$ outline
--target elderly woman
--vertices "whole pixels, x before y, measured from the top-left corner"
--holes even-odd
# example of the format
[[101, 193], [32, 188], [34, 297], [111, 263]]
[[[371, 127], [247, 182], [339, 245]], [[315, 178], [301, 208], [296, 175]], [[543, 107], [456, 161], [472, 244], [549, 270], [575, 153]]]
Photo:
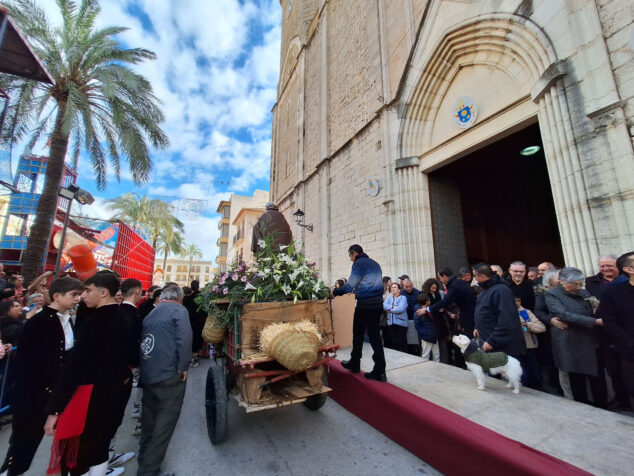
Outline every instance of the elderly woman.
[[568, 373], [556, 367], [553, 356], [554, 352], [553, 348], [552, 333], [551, 326], [563, 330], [567, 329], [567, 324], [556, 317], [549, 310], [545, 301], [545, 292], [555, 287], [559, 284], [559, 277], [560, 269], [553, 269], [545, 271], [542, 280], [542, 284], [535, 287], [535, 314], [538, 318], [547, 328], [547, 332], [541, 335], [540, 348], [541, 353], [540, 360], [546, 363], [548, 368], [549, 382], [552, 387], [560, 387], [564, 397], [574, 401]]
[[384, 302], [383, 307], [387, 314], [388, 332], [393, 349], [403, 352], [407, 352], [407, 338], [408, 320], [407, 309], [408, 305], [406, 297], [401, 294], [401, 285], [394, 282], [391, 286], [391, 294], [387, 296]]
[[581, 270], [573, 267], [566, 267], [560, 271], [558, 285], [544, 292], [545, 303], [551, 315], [550, 322], [551, 326], [553, 355], [557, 368], [568, 373], [574, 400], [585, 403], [589, 403], [586, 388], [586, 381], [589, 380], [595, 405], [605, 407], [607, 403], [607, 396], [603, 379], [599, 378], [600, 369], [597, 352], [598, 348], [596, 328], [603, 325], [602, 320], [595, 318], [592, 306], [588, 301], [591, 296], [583, 287], [585, 276]]
[[29, 319], [39, 312], [43, 308], [44, 304], [44, 295], [40, 293], [35, 293], [28, 296], [26, 300], [26, 306], [22, 309], [25, 314], [26, 319]]

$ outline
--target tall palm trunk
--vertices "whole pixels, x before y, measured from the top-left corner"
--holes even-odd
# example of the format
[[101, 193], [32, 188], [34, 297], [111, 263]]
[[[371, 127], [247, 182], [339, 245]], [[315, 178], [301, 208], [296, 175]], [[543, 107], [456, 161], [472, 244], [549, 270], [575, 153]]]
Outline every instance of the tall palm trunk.
[[166, 246], [164, 250], [163, 270], [164, 276], [166, 281], [166, 273], [167, 273], [166, 269], [166, 265], [168, 254], [168, 249]]
[[26, 285], [30, 284], [41, 272], [44, 257], [47, 252], [51, 229], [56, 211], [58, 198], [58, 189], [60, 185], [64, 169], [64, 162], [69, 140], [68, 133], [64, 133], [62, 125], [65, 109], [65, 102], [58, 102], [58, 108], [53, 132], [51, 138], [51, 143], [44, 187], [38, 203], [34, 222], [30, 230], [27, 246], [22, 258], [23, 266], [21, 271]]
[[189, 285], [190, 281], [191, 270], [193, 259], [193, 255], [190, 255], [189, 266], [188, 268], [187, 283], [185, 283]]

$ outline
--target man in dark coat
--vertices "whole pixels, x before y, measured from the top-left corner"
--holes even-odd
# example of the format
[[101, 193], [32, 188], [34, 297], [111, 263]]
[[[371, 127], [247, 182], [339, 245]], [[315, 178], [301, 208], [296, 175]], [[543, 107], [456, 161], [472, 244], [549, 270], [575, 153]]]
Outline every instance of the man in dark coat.
[[629, 277], [627, 281], [613, 284], [604, 290], [597, 314], [604, 321], [604, 328], [610, 341], [620, 353], [623, 382], [625, 383], [630, 400], [629, 404], [634, 403], [634, 252], [629, 252], [618, 258], [617, 263], [618, 268], [622, 275]]
[[[597, 331], [597, 337], [601, 351], [601, 358], [599, 365], [605, 368], [610, 376], [612, 386], [615, 396], [614, 402], [610, 404], [619, 409], [627, 409], [630, 405], [625, 379], [622, 373], [621, 358], [617, 350], [607, 335], [605, 329], [599, 328]], [[585, 289], [593, 296], [601, 301], [603, 292], [614, 284], [628, 281], [628, 277], [624, 274], [620, 274], [617, 264], [617, 256], [612, 254], [601, 256], [598, 261], [599, 271], [596, 275], [587, 277], [585, 281]]]
[[278, 248], [281, 246], [290, 244], [292, 240], [292, 233], [289, 225], [284, 216], [274, 204], [270, 202], [266, 204], [266, 210], [259, 218], [253, 230], [251, 250], [254, 254], [259, 252], [260, 248], [258, 242], [268, 237], [273, 238], [273, 246]]
[[535, 296], [533, 283], [527, 276], [527, 265], [521, 261], [514, 261], [509, 268], [509, 275], [506, 280], [510, 286], [514, 296], [520, 299], [522, 307], [531, 311], [534, 312], [535, 306]]
[[197, 366], [203, 344], [202, 331], [206, 320], [207, 314], [204, 310], [199, 310], [199, 305], [195, 302], [195, 298], [200, 295], [200, 285], [198, 280], [194, 280], [191, 282], [192, 294], [183, 297], [183, 304], [188, 312], [193, 335], [192, 340], [192, 348], [193, 358], [192, 362], [193, 366]]
[[474, 323], [474, 314], [476, 302], [476, 296], [470, 284], [471, 278], [471, 272], [466, 268], [462, 268], [457, 276], [451, 277], [447, 283], [448, 287], [447, 293], [442, 300], [433, 305], [428, 308], [435, 318], [440, 319], [440, 310], [445, 308], [451, 304], [455, 304], [459, 310], [459, 318], [460, 324], [465, 334], [469, 337], [473, 337]]
[[420, 290], [416, 289], [412, 282], [408, 277], [403, 280], [403, 288], [402, 295], [406, 298], [408, 305], [407, 310], [408, 320], [413, 320], [414, 318], [415, 309], [417, 302], [418, 295], [420, 294]]
[[[130, 354], [127, 356], [128, 366], [138, 372], [139, 362], [138, 346], [139, 346], [141, 334], [141, 320], [139, 316], [139, 310], [137, 306], [142, 296], [142, 284], [138, 279], [130, 278], [123, 281], [121, 285], [121, 292], [123, 296], [123, 301], [118, 308], [125, 319], [124, 322], [125, 327], [120, 335], [128, 340], [125, 348]], [[120, 410], [119, 409], [122, 418], [129, 399], [132, 392], [133, 383], [131, 379], [126, 385], [121, 395]], [[110, 460], [109, 465], [120, 464], [126, 454], [121, 455], [115, 454]]]
[[[110, 443], [122, 419], [120, 403], [124, 392], [129, 392], [129, 386], [132, 375], [129, 364], [130, 349], [128, 347], [131, 339], [124, 334], [126, 327], [126, 318], [121, 312], [115, 300], [115, 296], [120, 287], [120, 280], [116, 274], [108, 270], [98, 272], [85, 282], [82, 297], [88, 309], [76, 340], [76, 344], [69, 356], [69, 361], [56, 388], [49, 401], [47, 409], [49, 415], [45, 425], [45, 434], [54, 435], [58, 419], [79, 387], [93, 385], [90, 395], [83, 430], [77, 438], [78, 450], [76, 457], [76, 466], [70, 470], [71, 476], [82, 475], [90, 470], [101, 471], [108, 466]], [[64, 447], [72, 448], [76, 442], [70, 441], [65, 445], [63, 440], [59, 447], [61, 453]], [[74, 463], [67, 459], [70, 455], [65, 453], [60, 455], [65, 463]], [[62, 467], [62, 472], [68, 468]]]
[[65, 277], [52, 281], [49, 291], [51, 303], [27, 321], [19, 341], [15, 369], [15, 400], [13, 407], [12, 433], [5, 461], [0, 471], [10, 476], [22, 474], [27, 472], [44, 434], [44, 425], [47, 417], [46, 406], [66, 364], [67, 352], [74, 344], [74, 337], [69, 312], [79, 301], [83, 286], [80, 280]]
[[526, 350], [525, 341], [523, 336], [513, 293], [507, 284], [485, 264], [478, 264], [473, 269], [475, 279], [483, 290], [477, 298], [474, 320], [475, 328], [474, 334], [483, 341], [482, 347], [484, 351], [504, 352], [518, 359]]

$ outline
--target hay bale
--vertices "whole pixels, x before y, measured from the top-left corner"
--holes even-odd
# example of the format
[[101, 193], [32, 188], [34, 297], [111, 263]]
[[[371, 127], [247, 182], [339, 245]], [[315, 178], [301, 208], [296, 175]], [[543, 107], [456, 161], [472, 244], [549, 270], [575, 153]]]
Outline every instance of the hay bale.
[[270, 324], [262, 330], [260, 337], [260, 345], [262, 350], [268, 355], [290, 370], [296, 371], [304, 369], [316, 362], [318, 356], [317, 352], [321, 338], [317, 326], [309, 321], [301, 321], [297, 323], [278, 323]]

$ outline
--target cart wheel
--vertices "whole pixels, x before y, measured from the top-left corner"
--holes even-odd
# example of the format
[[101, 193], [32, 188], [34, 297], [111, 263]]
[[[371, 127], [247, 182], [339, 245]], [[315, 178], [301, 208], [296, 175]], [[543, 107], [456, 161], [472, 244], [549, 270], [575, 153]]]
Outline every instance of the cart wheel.
[[223, 364], [218, 362], [212, 362], [207, 374], [205, 399], [207, 425], [208, 433], [211, 443], [215, 445], [220, 443], [224, 440], [226, 435], [227, 417], [228, 395], [227, 396], [225, 369]]
[[[326, 402], [328, 398], [328, 393], [322, 393], [315, 395], [309, 396], [303, 403], [307, 408], [313, 411], [319, 410]], [[322, 381], [323, 385], [327, 386], [327, 377], [325, 371], [322, 377]]]

